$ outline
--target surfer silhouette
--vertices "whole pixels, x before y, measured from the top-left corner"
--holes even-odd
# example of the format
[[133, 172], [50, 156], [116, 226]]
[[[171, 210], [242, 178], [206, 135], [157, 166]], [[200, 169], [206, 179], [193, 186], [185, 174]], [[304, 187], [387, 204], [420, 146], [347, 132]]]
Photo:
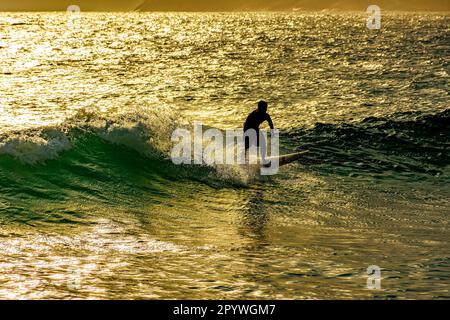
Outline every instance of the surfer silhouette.
[[[267, 121], [272, 131], [274, 127], [272, 120], [270, 116], [267, 112], [268, 108], [268, 103], [265, 101], [260, 101], [258, 104], [258, 109], [250, 113], [247, 118], [244, 125], [245, 144], [245, 148], [246, 152], [251, 147], [256, 145], [256, 146], [261, 148], [261, 156], [264, 164], [266, 164], [266, 159], [265, 161], [267, 147], [264, 135], [260, 134], [259, 126], [264, 122]], [[254, 130], [253, 133], [256, 132], [256, 137], [252, 134], [252, 130]]]

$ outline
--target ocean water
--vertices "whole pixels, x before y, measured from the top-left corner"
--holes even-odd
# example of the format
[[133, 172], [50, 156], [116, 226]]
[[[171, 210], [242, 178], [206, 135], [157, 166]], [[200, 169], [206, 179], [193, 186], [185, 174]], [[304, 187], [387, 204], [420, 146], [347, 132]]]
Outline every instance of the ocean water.
[[[315, 13], [219, 13], [215, 14], [157, 13], [86, 13], [76, 20], [63, 13], [0, 13], [0, 298], [137, 299], [405, 299], [450, 298], [450, 178], [449, 13], [383, 13], [381, 30], [367, 30], [365, 13]], [[189, 128], [195, 120], [218, 129], [240, 128], [247, 115], [261, 98], [270, 101], [269, 112], [281, 134], [281, 151], [311, 150], [307, 158], [282, 168], [277, 176], [263, 177], [241, 167], [174, 166], [169, 159], [172, 131], [180, 127]], [[381, 289], [369, 290], [367, 268], [373, 265], [381, 268]]]

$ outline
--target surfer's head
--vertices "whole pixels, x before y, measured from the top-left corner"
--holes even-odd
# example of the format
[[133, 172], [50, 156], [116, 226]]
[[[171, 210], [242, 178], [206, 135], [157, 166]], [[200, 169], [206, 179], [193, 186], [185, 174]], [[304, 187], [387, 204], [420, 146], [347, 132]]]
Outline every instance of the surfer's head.
[[268, 107], [268, 103], [265, 101], [259, 101], [258, 106], [258, 111], [263, 113], [267, 113]]

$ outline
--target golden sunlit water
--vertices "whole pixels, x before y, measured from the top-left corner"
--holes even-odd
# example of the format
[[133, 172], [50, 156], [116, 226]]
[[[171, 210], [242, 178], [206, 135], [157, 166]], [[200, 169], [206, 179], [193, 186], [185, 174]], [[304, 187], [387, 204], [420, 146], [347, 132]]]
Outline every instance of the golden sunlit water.
[[[0, 13], [0, 298], [13, 299], [347, 299], [405, 299], [450, 298], [449, 193], [449, 16], [444, 13], [390, 13], [383, 16], [382, 30], [368, 30], [365, 13], [297, 13], [83, 13], [78, 17], [64, 13]], [[269, 112], [281, 134], [282, 153], [310, 149], [310, 154], [302, 161], [283, 167], [275, 177], [262, 177], [239, 168], [174, 166], [169, 159], [171, 132], [178, 127], [189, 127], [195, 120], [221, 130], [241, 127], [246, 116], [262, 98], [269, 101]], [[381, 290], [367, 289], [367, 267], [375, 265], [382, 269]]]

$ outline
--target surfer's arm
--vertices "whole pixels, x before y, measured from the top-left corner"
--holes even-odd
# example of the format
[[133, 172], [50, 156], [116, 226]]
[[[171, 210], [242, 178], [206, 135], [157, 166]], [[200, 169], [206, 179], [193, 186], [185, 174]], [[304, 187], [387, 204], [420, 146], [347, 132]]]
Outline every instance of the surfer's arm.
[[267, 119], [266, 119], [268, 122], [271, 130], [275, 129], [274, 128], [273, 122], [270, 116], [271, 115], [267, 115]]

